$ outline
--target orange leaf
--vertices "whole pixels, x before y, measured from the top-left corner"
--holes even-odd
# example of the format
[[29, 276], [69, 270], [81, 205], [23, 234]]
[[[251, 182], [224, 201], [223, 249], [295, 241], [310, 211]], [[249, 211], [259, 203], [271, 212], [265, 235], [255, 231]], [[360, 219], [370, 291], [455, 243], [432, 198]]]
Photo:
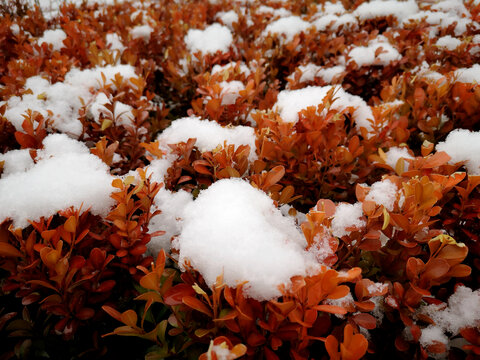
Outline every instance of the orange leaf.
[[324, 212], [327, 218], [328, 218], [334, 215], [336, 210], [336, 206], [333, 201], [332, 201], [328, 199], [319, 199], [316, 205], [317, 210], [320, 211]]
[[376, 320], [372, 315], [364, 313], [363, 313], [358, 314], [353, 316], [353, 320], [360, 326], [366, 329], [367, 329], [371, 330], [376, 328]]
[[266, 190], [276, 183], [283, 177], [285, 173], [285, 169], [283, 166], [279, 165], [270, 170], [267, 175], [264, 182], [262, 189]]
[[54, 290], [55, 292], [59, 292], [58, 291], [54, 286], [47, 282], [42, 280], [31, 280], [27, 282], [30, 283], [35, 284]]
[[326, 339], [325, 342], [325, 346], [331, 360], [339, 360], [341, 359], [340, 354], [338, 350], [338, 341], [333, 335], [329, 335]]
[[211, 311], [203, 302], [196, 298], [192, 296], [185, 296], [182, 298], [182, 302], [186, 305], [193, 309], [203, 313], [210, 317], [214, 316], [213, 315]]
[[5, 257], [22, 257], [23, 255], [21, 252], [12, 245], [8, 243], [4, 242], [0, 242], [0, 256]]
[[164, 300], [165, 304], [169, 306], [173, 306], [182, 304], [182, 298], [186, 296], [194, 296], [195, 292], [192, 287], [186, 284], [182, 283], [176, 285], [165, 292], [164, 296]]
[[467, 265], [463, 264], [459, 264], [450, 269], [450, 270], [446, 275], [450, 277], [465, 277], [470, 275], [472, 271], [471, 272], [471, 268]]
[[159, 279], [156, 272], [152, 272], [147, 274], [140, 279], [140, 285], [146, 289], [153, 290], [158, 292], [160, 291], [159, 280]]
[[424, 280], [428, 281], [442, 277], [450, 270], [450, 267], [447, 261], [443, 259], [433, 258], [428, 261], [425, 267], [425, 269], [421, 276], [422, 280]]
[[121, 321], [126, 325], [131, 327], [132, 328], [136, 328], [137, 318], [137, 314], [132, 310], [127, 310], [121, 314]]
[[327, 305], [321, 304], [323, 305], [317, 305], [312, 307], [312, 309], [324, 312], [335, 314], [345, 315], [347, 312], [347, 310], [342, 307], [333, 305]]
[[64, 226], [65, 230], [71, 233], [74, 233], [76, 230], [76, 219], [74, 215], [73, 215], [69, 217], [64, 224]]
[[427, 168], [432, 168], [440, 166], [446, 164], [450, 159], [451, 161], [451, 157], [445, 152], [440, 151], [436, 153], [432, 156], [428, 158], [422, 167], [422, 168], [426, 169]]
[[339, 299], [344, 297], [349, 294], [350, 290], [350, 289], [348, 286], [344, 285], [339, 285], [341, 286], [337, 286], [334, 291], [330, 293], [327, 297], [329, 299]]

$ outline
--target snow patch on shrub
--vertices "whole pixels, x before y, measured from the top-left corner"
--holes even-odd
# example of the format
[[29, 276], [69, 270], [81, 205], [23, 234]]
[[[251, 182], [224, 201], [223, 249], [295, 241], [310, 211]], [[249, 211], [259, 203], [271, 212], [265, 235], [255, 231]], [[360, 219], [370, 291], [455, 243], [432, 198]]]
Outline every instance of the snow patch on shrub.
[[478, 326], [480, 319], [480, 290], [473, 290], [464, 286], [458, 286], [454, 294], [449, 297], [448, 302], [448, 306], [433, 304], [421, 307], [418, 312], [428, 316], [436, 323], [422, 330], [422, 335], [419, 342], [424, 346], [433, 344], [436, 340], [448, 346], [448, 337], [444, 334], [448, 332], [453, 337], [459, 334], [460, 330], [464, 328]]
[[15, 227], [24, 228], [29, 225], [28, 220], [38, 221], [42, 217], [48, 217], [55, 214], [59, 211], [67, 209], [71, 206], [88, 210], [96, 215], [106, 215], [113, 204], [113, 200], [109, 197], [113, 189], [111, 185], [114, 177], [110, 175], [108, 166], [97, 157], [89, 153], [88, 148], [82, 143], [72, 139], [63, 134], [52, 134], [43, 140], [44, 149], [38, 152], [37, 162], [23, 171], [21, 169], [9, 174], [4, 174], [0, 180], [0, 222], [11, 219]]
[[413, 0], [408, 1], [404, 1], [388, 0], [386, 1], [381, 0], [366, 2], [360, 5], [353, 13], [361, 20], [366, 20], [381, 17], [393, 16], [400, 22], [409, 16], [416, 14], [419, 10], [417, 3]]
[[[407, 148], [392, 147], [385, 153], [386, 157], [386, 164], [390, 166], [393, 169], [395, 169], [397, 163], [400, 158], [407, 159], [414, 159], [414, 157], [410, 155]], [[409, 163], [408, 162], [404, 160], [404, 167], [405, 171], [407, 171], [409, 167]]]
[[193, 201], [193, 196], [189, 193], [183, 190], [176, 192], [172, 192], [162, 187], [155, 198], [156, 208], [152, 211], [160, 210], [161, 213], [153, 217], [149, 223], [149, 232], [153, 233], [157, 231], [165, 231], [165, 234], [158, 236], [154, 236], [148, 244], [148, 247], [151, 253], [155, 255], [162, 249], [168, 252], [170, 251], [170, 241], [172, 237], [180, 234], [184, 208]]
[[227, 179], [217, 181], [206, 190], [202, 191], [196, 200], [185, 207], [183, 228], [178, 238], [179, 260], [183, 267], [186, 261], [202, 274], [209, 286], [213, 285], [218, 276], [223, 275], [223, 280], [229, 286], [234, 287], [248, 280], [245, 286], [247, 295], [258, 300], [269, 300], [281, 295], [278, 286], [288, 285], [292, 276], [308, 274], [309, 266], [314, 266], [314, 260], [304, 249], [307, 243], [291, 218], [284, 217], [266, 194], [240, 179]]
[[369, 42], [368, 46], [361, 46], [355, 47], [349, 52], [348, 56], [360, 67], [364, 66], [377, 65], [387, 66], [393, 61], [397, 61], [402, 58], [400, 54], [389, 42], [387, 38], [380, 34], [379, 36]]
[[339, 238], [349, 234], [350, 232], [347, 228], [355, 227], [359, 228], [365, 226], [366, 222], [362, 219], [363, 215], [362, 204], [358, 202], [354, 204], [341, 203], [337, 206], [331, 226], [332, 235]]
[[145, 42], [148, 42], [154, 29], [149, 25], [139, 25], [134, 27], [133, 27], [130, 32], [132, 39], [141, 39]]
[[128, 79], [136, 76], [134, 67], [127, 65], [118, 65], [114, 66], [108, 65], [109, 66], [83, 70], [77, 69], [72, 69], [66, 74], [64, 82], [57, 82], [53, 84], [40, 76], [31, 77], [27, 79], [24, 89], [30, 89], [33, 94], [25, 94], [21, 96], [13, 96], [7, 102], [7, 109], [4, 116], [14, 125], [16, 129], [21, 131], [24, 119], [22, 115], [29, 109], [39, 112], [46, 117], [48, 109], [53, 112], [53, 127], [58, 130], [67, 134], [78, 137], [82, 132], [82, 124], [78, 118], [78, 112], [82, 105], [80, 98], [82, 98], [87, 105], [94, 97], [91, 90], [98, 90], [103, 85], [102, 72], [105, 76], [107, 85], [114, 87], [112, 81], [117, 73]]
[[218, 51], [224, 52], [228, 52], [229, 48], [232, 44], [233, 40], [232, 34], [228, 28], [228, 27], [220, 25], [219, 23], [214, 23], [203, 30], [195, 29], [190, 29], [184, 39], [186, 45], [189, 51], [193, 54], [199, 52], [210, 54], [214, 54]]
[[306, 31], [311, 27], [311, 24], [303, 20], [297, 16], [287, 16], [279, 19], [269, 24], [265, 29], [263, 33], [264, 37], [270, 34], [276, 34], [284, 37], [286, 42], [292, 41], [296, 35]]
[[256, 150], [255, 141], [256, 139], [253, 128], [247, 126], [223, 127], [215, 121], [203, 120], [197, 117], [188, 117], [174, 120], [171, 125], [160, 134], [157, 139], [162, 148], [169, 151], [168, 144], [175, 144], [181, 142], [186, 142], [190, 138], [197, 138], [196, 147], [202, 152], [214, 150], [218, 145], [223, 146], [225, 141], [229, 144], [234, 144], [235, 146], [246, 145], [250, 145], [250, 154], [249, 158], [251, 162], [256, 159]]
[[388, 179], [382, 181], [376, 182], [372, 185], [369, 192], [365, 198], [365, 200], [374, 201], [378, 205], [382, 205], [389, 211], [393, 211], [393, 206], [397, 197], [398, 187]]
[[[273, 108], [274, 110], [278, 111], [282, 119], [286, 122], [296, 123], [298, 120], [298, 112], [312, 106], [318, 106], [323, 100], [332, 86], [319, 87], [309, 86], [302, 89], [296, 90], [283, 90], [278, 94], [277, 101]], [[371, 109], [361, 97], [349, 94], [341, 88], [338, 88], [334, 97], [337, 98], [330, 107], [340, 111], [348, 107], [353, 107], [356, 109], [353, 115], [357, 128], [363, 127], [370, 131], [373, 129], [368, 119], [374, 119]]]
[[480, 132], [474, 132], [464, 129], [455, 129], [449, 133], [445, 140], [436, 145], [436, 150], [446, 152], [451, 157], [450, 164], [454, 164], [460, 162], [465, 162], [465, 166], [471, 175], [480, 175]]
[[56, 29], [54, 30], [47, 30], [43, 33], [42, 37], [37, 40], [37, 42], [40, 46], [44, 43], [45, 43], [52, 46], [53, 51], [60, 51], [64, 46], [63, 42], [67, 37], [66, 33], [61, 29]]

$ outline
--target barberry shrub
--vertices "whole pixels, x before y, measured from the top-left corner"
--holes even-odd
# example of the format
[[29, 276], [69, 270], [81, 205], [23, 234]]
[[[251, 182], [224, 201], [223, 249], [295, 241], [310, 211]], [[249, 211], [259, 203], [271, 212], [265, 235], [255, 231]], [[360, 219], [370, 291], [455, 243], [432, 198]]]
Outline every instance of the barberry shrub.
[[0, 1], [0, 310], [1, 359], [76, 358], [295, 359], [425, 359], [429, 358], [474, 359], [480, 356], [479, 224], [480, 194], [480, 85], [480, 5], [477, 0], [415, 1], [208, 1], [66, 2]]

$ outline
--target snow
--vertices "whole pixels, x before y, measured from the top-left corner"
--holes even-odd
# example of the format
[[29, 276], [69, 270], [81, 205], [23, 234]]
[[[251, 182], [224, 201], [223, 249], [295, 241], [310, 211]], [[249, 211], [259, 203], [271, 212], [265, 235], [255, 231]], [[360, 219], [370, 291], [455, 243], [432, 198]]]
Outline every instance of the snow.
[[321, 77], [326, 83], [332, 83], [332, 81], [334, 81], [336, 77], [340, 76], [344, 73], [345, 69], [345, 66], [341, 65], [336, 65], [338, 66], [328, 67], [324, 67], [320, 69], [317, 73], [317, 76]]
[[[395, 169], [397, 163], [400, 158], [407, 159], [414, 159], [414, 157], [410, 155], [407, 148], [392, 147], [385, 153], [386, 155], [386, 164], [390, 166], [393, 169]], [[409, 165], [408, 161], [404, 161], [404, 169], [408, 171]]]
[[[299, 82], [304, 82], [313, 81], [321, 67], [316, 65], [312, 63], [310, 63], [306, 65], [302, 65], [297, 68], [301, 73], [301, 78], [300, 76]], [[293, 79], [293, 74], [289, 77]]]
[[389, 211], [393, 211], [393, 206], [397, 197], [398, 187], [394, 184], [390, 180], [386, 179], [372, 184], [369, 192], [364, 200], [373, 201], [378, 205], [382, 205]]
[[330, 29], [336, 32], [342, 25], [343, 29], [349, 28], [348, 29], [356, 27], [358, 23], [355, 17], [350, 14], [346, 14], [338, 16], [333, 14], [326, 14], [316, 19], [313, 23], [317, 30], [318, 31], [324, 31]]
[[112, 115], [109, 110], [105, 107], [105, 104], [109, 104], [111, 102], [110, 100], [105, 93], [101, 92], [97, 94], [92, 102], [89, 107], [89, 113], [93, 118], [95, 122], [99, 123], [100, 121], [100, 117], [101, 115], [105, 116]]
[[115, 3], [121, 3], [125, 0], [86, 0], [88, 1], [80, 0], [27, 0], [26, 2], [32, 7], [37, 3], [40, 8], [42, 13], [46, 20], [50, 20], [59, 15], [59, 10], [60, 6], [64, 3], [71, 3], [78, 7], [82, 5], [83, 1], [88, 5], [98, 4], [101, 5], [112, 5]]
[[449, 35], [441, 37], [437, 40], [436, 45], [437, 46], [441, 48], [445, 48], [451, 51], [455, 50], [458, 47], [462, 44], [462, 41]]
[[367, 287], [368, 292], [371, 294], [379, 292], [383, 292], [384, 290], [388, 288], [388, 284], [380, 283], [373, 283]]
[[449, 340], [448, 338], [443, 332], [441, 328], [434, 326], [428, 326], [427, 328], [423, 329], [422, 328], [422, 333], [419, 340], [420, 344], [424, 347], [428, 347], [429, 345], [433, 345], [436, 343], [441, 343], [445, 345], [448, 345]]
[[[136, 77], [135, 71], [133, 67], [129, 65], [108, 66], [82, 70], [74, 68], [67, 73], [63, 82], [58, 82], [53, 84], [40, 76], [36, 76], [28, 78], [23, 88], [32, 90], [32, 94], [24, 94], [22, 97], [16, 96], [11, 97], [7, 102], [7, 109], [4, 116], [14, 125], [17, 130], [22, 130], [21, 126], [24, 119], [22, 115], [29, 109], [39, 112], [44, 116], [47, 116], [47, 110], [53, 111], [53, 127], [58, 130], [73, 136], [79, 136], [83, 128], [78, 116], [78, 112], [82, 105], [80, 98], [86, 103], [95, 100], [95, 95], [91, 94], [91, 90], [98, 90], [102, 85], [102, 72], [106, 78], [106, 85], [110, 85], [114, 88], [112, 81], [117, 73], [121, 74], [125, 79]], [[106, 98], [101, 98], [95, 103], [98, 111], [99, 102]]]
[[[318, 66], [312, 63], [307, 63], [309, 64], [299, 66], [296, 70], [302, 72], [299, 81], [300, 83], [309, 82], [315, 80], [315, 78], [319, 77], [327, 83], [331, 83], [337, 77], [341, 75], [345, 70], [345, 66], [341, 65], [330, 67], [324, 67]], [[295, 72], [289, 76], [289, 79], [294, 80]]]
[[290, 11], [284, 8], [281, 8], [275, 9], [269, 6], [262, 5], [257, 8], [255, 12], [258, 14], [273, 14], [275, 18], [276, 17], [287, 17], [292, 15]]
[[422, 330], [422, 336], [420, 340], [421, 344], [431, 344], [435, 340], [443, 343], [448, 344], [448, 339], [445, 333], [449, 333], [452, 337], [457, 335], [463, 327], [477, 327], [480, 321], [480, 290], [473, 290], [464, 286], [458, 286], [454, 294], [449, 297], [447, 307], [440, 305], [429, 305], [423, 306], [417, 311], [430, 317], [436, 323]]
[[217, 13], [216, 17], [225, 25], [229, 27], [227, 28], [233, 29], [233, 23], [237, 23], [239, 19], [238, 14], [233, 10], [231, 10], [227, 12], [221, 12]]
[[21, 30], [19, 25], [15, 23], [11, 25], [10, 28], [11, 31], [14, 36], [18, 36], [20, 32], [20, 30]]
[[5, 174], [0, 178], [0, 222], [11, 219], [15, 227], [24, 228], [29, 225], [28, 220], [38, 220], [42, 217], [49, 217], [72, 206], [78, 209], [88, 210], [95, 215], [106, 215], [113, 204], [113, 199], [109, 198], [113, 188], [111, 184], [114, 178], [109, 172], [109, 167], [97, 157], [89, 153], [89, 149], [82, 143], [72, 139], [64, 134], [53, 134], [46, 137], [43, 141], [44, 149], [39, 152], [34, 165]]
[[58, 29], [54, 30], [47, 30], [44, 32], [42, 37], [37, 40], [37, 43], [41, 46], [44, 42], [48, 45], [52, 45], [53, 52], [54, 51], [58, 51], [62, 48], [64, 47], [63, 40], [65, 40], [67, 37], [66, 33], [61, 29]]
[[133, 108], [129, 105], [118, 101], [114, 103], [114, 117], [116, 125], [131, 126], [135, 125], [134, 124], [134, 116], [132, 112]]
[[275, 34], [279, 35], [284, 38], [286, 42], [292, 41], [296, 35], [306, 31], [311, 27], [311, 24], [303, 20], [297, 16], [287, 16], [279, 19], [269, 24], [265, 29], [263, 33], [264, 38], [269, 34]]
[[171, 125], [160, 134], [157, 139], [163, 149], [168, 150], [168, 144], [175, 144], [181, 142], [186, 142], [190, 138], [197, 138], [196, 147], [202, 152], [214, 150], [220, 144], [222, 147], [225, 141], [229, 144], [233, 144], [237, 147], [241, 145], [250, 145], [250, 153], [249, 160], [253, 162], [256, 158], [256, 150], [255, 141], [256, 139], [253, 128], [247, 126], [223, 127], [215, 121], [203, 120], [197, 117], [187, 117], [173, 121]]
[[217, 277], [222, 275], [226, 285], [233, 287], [245, 282], [246, 295], [258, 300], [270, 300], [281, 295], [278, 286], [283, 285], [289, 286], [291, 276], [301, 275], [305, 276], [314, 261], [304, 249], [307, 243], [291, 218], [284, 217], [266, 194], [240, 179], [226, 179], [215, 182], [207, 189], [202, 191], [196, 200], [185, 207], [183, 228], [178, 238], [179, 262], [183, 267], [186, 261], [195, 269], [200, 272], [209, 286], [213, 286]]
[[232, 44], [233, 40], [232, 34], [228, 28], [228, 27], [215, 23], [202, 30], [196, 29], [190, 29], [184, 39], [186, 45], [189, 51], [193, 54], [199, 52], [206, 54], [214, 54], [219, 51], [222, 52], [227, 52]]
[[0, 161], [4, 161], [3, 168], [2, 176], [4, 177], [7, 175], [19, 172], [24, 172], [31, 168], [34, 164], [33, 160], [30, 155], [29, 149], [22, 149], [20, 150], [12, 150], [4, 154], [0, 154]]
[[455, 129], [449, 133], [445, 141], [441, 142], [436, 145], [436, 150], [446, 152], [451, 157], [450, 164], [454, 164], [460, 162], [465, 162], [465, 166], [469, 174], [474, 175], [480, 175], [480, 132], [474, 132], [464, 129]]
[[454, 73], [456, 77], [458, 82], [469, 83], [480, 83], [480, 64], [475, 64], [470, 68], [461, 68], [457, 69]]
[[362, 204], [358, 202], [354, 204], [342, 203], [337, 205], [336, 209], [331, 225], [332, 234], [336, 237], [340, 238], [346, 235], [350, 234], [350, 232], [347, 228], [355, 227], [360, 228], [366, 225], [366, 222], [362, 219], [363, 215]]
[[416, 14], [419, 10], [417, 3], [414, 0], [404, 1], [389, 0], [385, 1], [377, 0], [379, 1], [373, 1], [362, 3], [353, 13], [361, 20], [366, 20], [381, 17], [394, 16], [399, 23], [404, 19], [411, 15]]
[[153, 217], [149, 223], [149, 232], [152, 233], [158, 231], [165, 231], [164, 235], [157, 236], [153, 237], [147, 246], [151, 253], [155, 255], [162, 249], [168, 252], [170, 251], [170, 241], [173, 236], [178, 236], [180, 233], [184, 207], [193, 201], [193, 196], [188, 192], [181, 190], [177, 192], [171, 192], [162, 187], [156, 196], [154, 201], [155, 205], [155, 209], [152, 211], [160, 210], [161, 213]]
[[427, 24], [433, 26], [430, 33], [434, 36], [439, 30], [439, 28], [447, 28], [452, 25], [456, 23], [454, 31], [456, 36], [462, 35], [466, 30], [468, 25], [473, 24], [471, 20], [467, 18], [462, 18], [458, 16], [454, 13], [446, 13], [439, 11], [432, 11], [429, 10], [425, 11], [420, 11], [407, 17], [403, 19], [403, 25], [404, 25], [412, 21], [416, 22], [417, 21], [425, 20]]
[[431, 10], [434, 10], [443, 12], [457, 15], [458, 16], [470, 16], [470, 14], [464, 5], [464, 2], [461, 0], [443, 0], [445, 1], [440, 1], [436, 3], [431, 6]]
[[336, 3], [329, 2], [325, 2], [323, 5], [323, 11], [321, 12], [328, 14], [333, 14], [340, 15], [342, 14], [346, 11], [342, 3], [340, 2], [334, 2]]
[[121, 54], [126, 48], [123, 44], [119, 35], [115, 33], [110, 33], [106, 35], [106, 44], [113, 50], [118, 50]]
[[[298, 122], [298, 112], [312, 106], [318, 106], [323, 100], [332, 86], [318, 87], [310, 86], [297, 90], [283, 90], [278, 94], [277, 101], [273, 108], [279, 113], [283, 121], [293, 123]], [[372, 128], [368, 119], [374, 119], [371, 109], [361, 97], [349, 94], [341, 88], [337, 88], [335, 95], [336, 100], [330, 107], [340, 111], [348, 107], [352, 107], [356, 108], [353, 115], [357, 128], [363, 127], [370, 131]]]
[[[401, 60], [401, 56], [397, 50], [393, 47], [383, 35], [379, 35], [374, 39], [369, 42], [368, 46], [359, 46], [355, 47], [349, 52], [348, 56], [351, 58], [350, 61], [354, 61], [359, 67], [373, 65], [380, 65], [385, 66], [389, 65], [392, 61]], [[380, 54], [376, 52], [381, 48]]]
[[130, 32], [132, 39], [141, 39], [145, 42], [148, 42], [154, 29], [149, 25], [138, 25], [134, 27], [133, 27]]
[[221, 95], [222, 97], [221, 105], [228, 105], [235, 104], [237, 98], [240, 97], [239, 91], [245, 90], [245, 88], [244, 84], [240, 81], [224, 81], [218, 84], [222, 87]]
[[335, 255], [335, 251], [333, 250], [329, 243], [330, 238], [328, 230], [326, 230], [326, 235], [322, 236], [318, 234], [314, 237], [314, 245], [309, 248], [308, 252], [311, 253], [320, 264], [324, 263], [326, 259]]

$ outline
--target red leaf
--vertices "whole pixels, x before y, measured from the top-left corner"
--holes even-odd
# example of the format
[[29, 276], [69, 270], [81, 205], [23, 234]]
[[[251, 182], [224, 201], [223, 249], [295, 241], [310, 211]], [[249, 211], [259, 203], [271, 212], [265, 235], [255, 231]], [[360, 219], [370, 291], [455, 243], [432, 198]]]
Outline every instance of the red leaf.
[[182, 302], [186, 305], [193, 309], [203, 313], [210, 317], [214, 316], [213, 315], [211, 311], [203, 302], [196, 298], [192, 296], [185, 296], [182, 298]]
[[285, 173], [285, 169], [284, 167], [280, 165], [275, 167], [269, 171], [265, 179], [264, 183], [262, 187], [263, 190], [266, 190], [279, 181], [283, 177]]
[[121, 313], [119, 312], [115, 309], [109, 306], [103, 304], [102, 309], [112, 317], [117, 320], [117, 321], [122, 322]]
[[452, 158], [446, 153], [441, 151], [436, 153], [432, 156], [428, 158], [422, 167], [422, 168], [426, 169], [427, 168], [432, 168], [440, 166], [445, 164]]
[[335, 314], [345, 315], [347, 312], [347, 310], [342, 307], [333, 305], [317, 305], [312, 307], [312, 309], [313, 309], [324, 312]]
[[21, 252], [12, 245], [8, 243], [4, 242], [0, 242], [0, 257], [22, 257], [23, 255]]
[[164, 303], [169, 306], [173, 306], [182, 304], [183, 302], [182, 301], [183, 297], [189, 296], [193, 296], [196, 294], [195, 293], [194, 289], [190, 286], [186, 284], [179, 284], [167, 290], [164, 296]]
[[36, 142], [35, 138], [27, 134], [18, 131], [16, 132], [15, 133], [15, 137], [16, 141], [20, 144], [22, 149], [29, 148], [36, 148], [36, 146], [37, 142]]
[[93, 309], [89, 308], [83, 308], [78, 312], [76, 313], [76, 317], [81, 320], [87, 320], [93, 317], [95, 313], [95, 312]]
[[358, 314], [353, 316], [353, 321], [354, 319], [355, 323], [364, 328], [367, 329], [371, 330], [376, 328], [376, 320], [372, 315], [364, 313], [363, 313]]

